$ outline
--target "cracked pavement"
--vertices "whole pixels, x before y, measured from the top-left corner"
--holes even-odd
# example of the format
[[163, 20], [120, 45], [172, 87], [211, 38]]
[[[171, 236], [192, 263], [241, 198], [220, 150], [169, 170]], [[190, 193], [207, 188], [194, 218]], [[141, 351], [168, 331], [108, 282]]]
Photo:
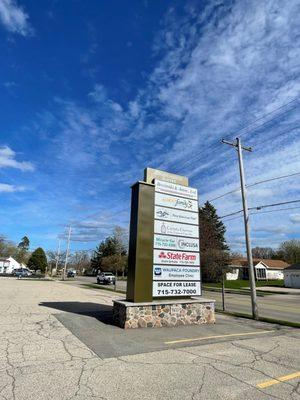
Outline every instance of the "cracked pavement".
[[[68, 313], [70, 318], [74, 315], [71, 310], [49, 306], [50, 304], [79, 303], [101, 305], [109, 307], [116, 295], [107, 291], [84, 289], [59, 282], [45, 281], [27, 281], [0, 277], [0, 400], [38, 400], [49, 399], [53, 400], [116, 399], [187, 399], [191, 400], [210, 399], [300, 399], [300, 379], [293, 379], [262, 389], [255, 387], [261, 382], [300, 371], [300, 330], [289, 328], [278, 329], [274, 334], [221, 340], [210, 343], [203, 342], [169, 348], [163, 345], [163, 336], [174, 334], [173, 328], [163, 328], [160, 351], [153, 351], [145, 344], [145, 352], [141, 352], [113, 357], [101, 357], [76, 336], [60, 322], [56, 315]], [[103, 322], [96, 320], [93, 315], [84, 317], [93, 319], [99, 328], [99, 336], [95, 340], [101, 341], [101, 334], [110, 335], [109, 324], [102, 330]], [[217, 324], [225, 318], [227, 326], [231, 324], [233, 333], [239, 323], [229, 317], [217, 316]], [[128, 336], [133, 343], [135, 338], [123, 330], [119, 334], [124, 337], [124, 355], [126, 350]], [[197, 337], [196, 331], [188, 330], [177, 330], [186, 337]], [[149, 341], [159, 341], [160, 335], [158, 328]], [[257, 323], [259, 329], [273, 329], [267, 324]], [[98, 336], [98, 331], [94, 330], [92, 334]], [[201, 327], [197, 327], [199, 336]]]

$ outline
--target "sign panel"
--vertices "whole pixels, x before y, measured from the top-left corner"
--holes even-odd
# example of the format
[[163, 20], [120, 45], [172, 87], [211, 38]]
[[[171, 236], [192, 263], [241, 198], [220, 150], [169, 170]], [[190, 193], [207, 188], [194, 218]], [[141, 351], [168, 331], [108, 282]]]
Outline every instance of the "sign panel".
[[198, 198], [198, 194], [197, 189], [172, 183], [168, 182], [166, 182], [155, 179], [155, 191], [157, 192], [179, 196], [189, 199], [197, 200]]
[[175, 237], [155, 234], [154, 237], [154, 248], [177, 250], [195, 251], [199, 251], [199, 239], [191, 238]]
[[194, 225], [188, 225], [179, 223], [169, 222], [165, 221], [155, 220], [154, 225], [154, 233], [159, 234], [163, 234], [177, 236], [191, 237], [198, 238], [199, 236], [199, 230], [198, 226]]
[[172, 196], [174, 195], [169, 195], [162, 193], [156, 192], [155, 195], [155, 205], [170, 207], [176, 209], [189, 211], [198, 212], [198, 201], [189, 199], [185, 199], [180, 197]]
[[191, 212], [187, 211], [172, 209], [164, 207], [159, 206], [155, 206], [155, 219], [160, 219], [166, 221], [170, 221], [188, 224], [191, 224], [198, 225], [199, 221], [198, 220], [198, 213]]
[[144, 181], [148, 183], [153, 183], [154, 179], [158, 179], [164, 181], [182, 185], [187, 186], [188, 186], [188, 178], [184, 176], [182, 176], [164, 171], [156, 169], [150, 168], [146, 168], [144, 171]]
[[165, 280], [165, 281], [169, 280], [192, 281], [200, 281], [200, 268], [198, 267], [175, 266], [170, 266], [154, 265], [153, 272], [153, 279], [156, 280]]
[[201, 295], [201, 286], [199, 281], [191, 281], [187, 282], [183, 281], [153, 281], [153, 297], [163, 297], [196, 296]]
[[199, 252], [191, 253], [193, 252], [171, 251], [166, 251], [162, 250], [154, 249], [154, 264], [171, 265], [176, 265], [199, 266]]

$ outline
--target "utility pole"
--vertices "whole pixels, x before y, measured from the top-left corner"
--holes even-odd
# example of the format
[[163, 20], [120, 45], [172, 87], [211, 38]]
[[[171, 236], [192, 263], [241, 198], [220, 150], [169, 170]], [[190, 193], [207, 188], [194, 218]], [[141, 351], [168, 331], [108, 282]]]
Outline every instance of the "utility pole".
[[250, 235], [249, 218], [246, 192], [244, 172], [242, 150], [252, 152], [252, 147], [244, 147], [242, 146], [240, 138], [236, 138], [236, 143], [232, 143], [222, 139], [222, 143], [229, 145], [236, 148], [238, 152], [239, 167], [240, 177], [241, 190], [243, 206], [244, 220], [245, 234], [247, 255], [249, 275], [251, 294], [252, 311], [252, 315], [255, 320], [259, 320], [256, 291], [255, 275], [253, 263]]
[[65, 261], [63, 272], [63, 275], [62, 280], [65, 280], [66, 278], [66, 271], [68, 260], [70, 245], [71, 228], [71, 226], [69, 226], [68, 236], [67, 247]]
[[[55, 268], [56, 270], [56, 276], [58, 271], [58, 267], [60, 252], [61, 241], [59, 238], [58, 245], [58, 246], [56, 258]], [[52, 269], [51, 271], [51, 276], [52, 274]]]

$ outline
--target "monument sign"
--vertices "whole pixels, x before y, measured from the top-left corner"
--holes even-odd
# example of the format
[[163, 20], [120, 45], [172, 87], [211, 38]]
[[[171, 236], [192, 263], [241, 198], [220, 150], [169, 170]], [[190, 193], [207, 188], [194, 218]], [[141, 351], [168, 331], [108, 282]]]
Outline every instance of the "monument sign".
[[145, 168], [144, 181], [136, 182], [132, 187], [130, 229], [128, 267], [127, 288], [126, 300], [114, 300], [113, 316], [115, 323], [124, 328], [157, 327], [211, 323], [215, 323], [214, 308], [214, 301], [197, 297], [201, 295], [201, 287], [198, 200], [198, 190], [188, 186], [188, 178], [163, 171]]

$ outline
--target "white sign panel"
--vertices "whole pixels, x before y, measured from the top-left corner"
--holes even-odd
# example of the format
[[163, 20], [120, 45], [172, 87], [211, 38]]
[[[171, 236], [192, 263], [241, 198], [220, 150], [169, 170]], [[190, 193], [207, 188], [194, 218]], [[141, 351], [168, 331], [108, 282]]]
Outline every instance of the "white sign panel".
[[153, 279], [156, 280], [165, 280], [165, 281], [169, 280], [192, 281], [200, 281], [200, 267], [194, 267], [174, 266], [170, 266], [154, 265], [153, 272]]
[[154, 237], [154, 248], [167, 249], [176, 250], [195, 251], [199, 251], [199, 239], [191, 238], [175, 237], [155, 234]]
[[198, 226], [192, 225], [183, 224], [171, 222], [156, 220], [155, 219], [154, 226], [154, 233], [159, 234], [164, 234], [178, 236], [191, 237], [198, 238], [199, 236], [199, 230]]
[[154, 264], [171, 265], [178, 265], [195, 266], [199, 266], [199, 252], [197, 253], [177, 251], [167, 251], [154, 249]]
[[181, 296], [197, 296], [201, 295], [201, 286], [199, 281], [191, 282], [177, 281], [171, 282], [173, 281], [153, 281], [153, 296], [155, 297], [176, 296], [174, 297]]
[[162, 193], [155, 192], [155, 204], [157, 205], [169, 207], [181, 210], [198, 212], [198, 201], [194, 200], [186, 199]]
[[180, 210], [172, 209], [164, 207], [159, 206], [155, 206], [155, 219], [159, 219], [167, 221], [179, 222], [181, 223], [198, 225], [199, 221], [198, 220], [198, 213]]
[[177, 196], [181, 196], [188, 199], [192, 199], [197, 200], [198, 196], [197, 189], [172, 183], [168, 182], [162, 181], [155, 179], [155, 191], [157, 192], [169, 194]]

